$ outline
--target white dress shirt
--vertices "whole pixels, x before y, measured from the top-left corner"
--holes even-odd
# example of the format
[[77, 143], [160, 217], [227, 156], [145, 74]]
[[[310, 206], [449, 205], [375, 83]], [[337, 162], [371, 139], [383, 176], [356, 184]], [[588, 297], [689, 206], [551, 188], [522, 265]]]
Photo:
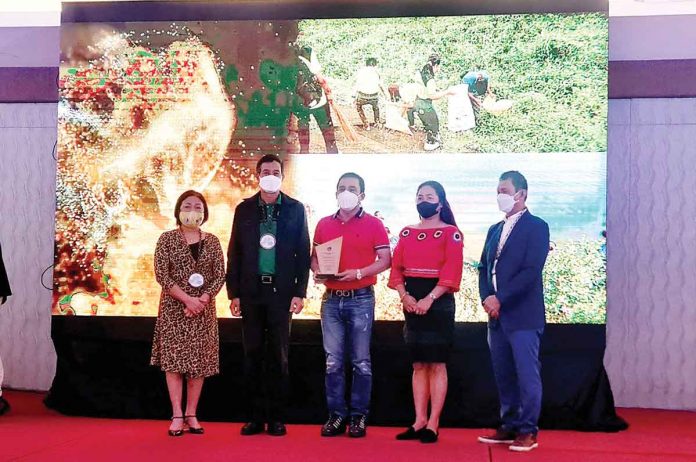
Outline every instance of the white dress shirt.
[[364, 66], [357, 71], [355, 78], [355, 84], [354, 91], [369, 95], [374, 94], [378, 94], [381, 90], [381, 79], [377, 69], [373, 66]]
[[526, 208], [515, 214], [505, 218], [501, 235], [498, 245], [496, 254], [496, 258], [493, 264], [492, 278], [494, 289], [497, 292], [496, 266], [501, 253], [509, 237], [518, 221], [527, 210]]

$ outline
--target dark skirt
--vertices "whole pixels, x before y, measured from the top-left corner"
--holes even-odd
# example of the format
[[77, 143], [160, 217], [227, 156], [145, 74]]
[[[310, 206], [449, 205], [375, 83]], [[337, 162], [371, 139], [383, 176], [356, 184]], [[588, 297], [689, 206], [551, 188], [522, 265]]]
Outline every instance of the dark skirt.
[[[404, 337], [409, 350], [412, 362], [435, 363], [444, 363], [448, 361], [454, 337], [455, 307], [455, 301], [453, 293], [446, 293], [433, 302], [432, 306], [425, 315], [421, 315], [405, 312], [405, 318]], [[405, 283], [406, 289], [417, 301], [427, 296], [437, 284], [438, 278], [406, 278]]]

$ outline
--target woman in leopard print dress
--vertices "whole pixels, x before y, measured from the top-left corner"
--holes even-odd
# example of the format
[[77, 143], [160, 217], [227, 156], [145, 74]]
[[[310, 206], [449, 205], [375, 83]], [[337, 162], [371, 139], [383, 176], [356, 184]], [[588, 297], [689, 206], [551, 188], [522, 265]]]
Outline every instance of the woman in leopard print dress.
[[[157, 281], [162, 287], [158, 316], [155, 327], [151, 360], [152, 365], [160, 366], [165, 373], [172, 407], [172, 421], [169, 431], [170, 436], [181, 436], [185, 427], [192, 433], [204, 433], [196, 417], [196, 409], [204, 378], [219, 373], [219, 342], [215, 298], [225, 281], [224, 255], [218, 237], [201, 231], [200, 226], [208, 220], [208, 209], [204, 197], [195, 191], [187, 191], [179, 197], [174, 210], [178, 228], [162, 234], [158, 241], [155, 252], [155, 272]], [[186, 412], [182, 413], [182, 394], [185, 377], [187, 384], [187, 395]]]

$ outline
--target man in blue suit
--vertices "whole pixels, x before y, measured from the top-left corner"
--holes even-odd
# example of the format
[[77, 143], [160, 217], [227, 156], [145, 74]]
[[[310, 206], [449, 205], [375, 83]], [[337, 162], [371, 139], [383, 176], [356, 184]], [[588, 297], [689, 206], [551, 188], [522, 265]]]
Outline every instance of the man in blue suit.
[[479, 290], [484, 310], [489, 314], [488, 339], [494, 373], [499, 393], [502, 425], [494, 434], [478, 438], [481, 442], [495, 444], [509, 444], [511, 450], [521, 452], [530, 451], [537, 447], [538, 420], [541, 408], [542, 387], [540, 373], [539, 346], [545, 323], [545, 312], [542, 273], [549, 249], [549, 228], [546, 222], [530, 213], [526, 207], [528, 187], [525, 177], [520, 172], [511, 171], [501, 174], [498, 186], [498, 207], [505, 215], [505, 219], [491, 227], [488, 232], [479, 268]]

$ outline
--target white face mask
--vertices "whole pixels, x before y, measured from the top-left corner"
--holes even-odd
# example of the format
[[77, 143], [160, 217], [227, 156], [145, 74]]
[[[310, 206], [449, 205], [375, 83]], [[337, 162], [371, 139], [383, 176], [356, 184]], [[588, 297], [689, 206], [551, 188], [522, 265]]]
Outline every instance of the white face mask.
[[193, 228], [198, 227], [201, 225], [204, 219], [204, 213], [199, 211], [181, 211], [179, 215], [179, 219], [182, 225]]
[[345, 190], [338, 194], [337, 197], [338, 206], [345, 211], [350, 211], [355, 209], [359, 205], [360, 201], [359, 196], [349, 191]]
[[282, 179], [274, 175], [267, 175], [260, 178], [259, 184], [261, 189], [265, 192], [273, 194], [279, 191], [282, 183]]
[[517, 201], [513, 195], [503, 194], [498, 194], [497, 199], [498, 206], [500, 211], [507, 214], [513, 209]]

